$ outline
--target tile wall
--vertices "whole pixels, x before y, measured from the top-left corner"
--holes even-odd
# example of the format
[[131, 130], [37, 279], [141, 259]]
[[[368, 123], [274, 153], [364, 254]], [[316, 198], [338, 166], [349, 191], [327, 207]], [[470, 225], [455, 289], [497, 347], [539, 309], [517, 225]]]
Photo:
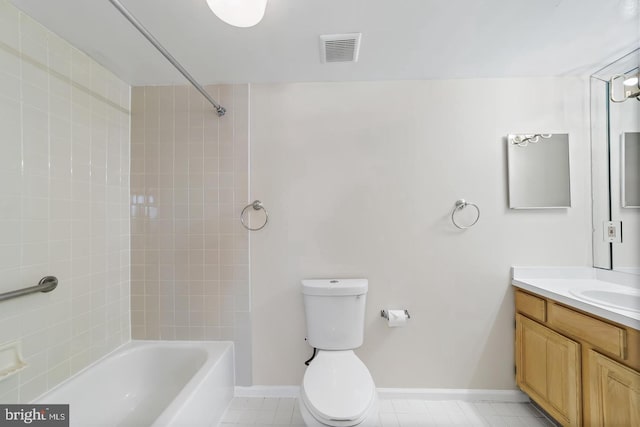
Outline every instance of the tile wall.
[[248, 232], [241, 227], [238, 215], [248, 201], [248, 85], [229, 86], [208, 86], [206, 90], [228, 110], [224, 117], [218, 118], [212, 107], [199, 93], [188, 86], [138, 87], [132, 89], [131, 235], [132, 261], [131, 306], [133, 339], [230, 340], [235, 341], [237, 385], [249, 385], [251, 376], [251, 354]]
[[59, 287], [49, 294], [35, 294], [0, 303], [0, 345], [19, 340], [28, 367], [19, 373], [0, 380], [0, 403], [28, 402], [128, 340], [130, 336], [130, 294], [129, 179], [130, 139], [129, 87], [101, 66], [4, 0], [0, 2], [0, 293], [33, 285], [46, 275], [58, 276]]

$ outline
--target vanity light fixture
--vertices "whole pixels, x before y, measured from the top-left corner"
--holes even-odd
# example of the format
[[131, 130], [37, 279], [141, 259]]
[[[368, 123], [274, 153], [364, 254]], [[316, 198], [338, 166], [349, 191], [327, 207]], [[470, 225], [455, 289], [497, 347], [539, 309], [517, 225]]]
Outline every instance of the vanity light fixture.
[[528, 145], [530, 143], [535, 143], [539, 142], [541, 138], [544, 139], [548, 139], [552, 137], [552, 134], [528, 134], [526, 135], [509, 135], [509, 140], [511, 144], [516, 145], [523, 147]]
[[[609, 81], [610, 101], [617, 103], [625, 102], [627, 99], [634, 98], [640, 102], [640, 72], [632, 75], [618, 74], [613, 76]], [[622, 85], [619, 84], [622, 79]]]
[[638, 85], [639, 79], [638, 75], [634, 76], [633, 76], [624, 80], [623, 83], [624, 86], [631, 86]]
[[259, 23], [263, 18], [268, 0], [206, 0], [209, 7], [217, 17], [226, 23], [233, 26], [242, 28], [251, 27]]

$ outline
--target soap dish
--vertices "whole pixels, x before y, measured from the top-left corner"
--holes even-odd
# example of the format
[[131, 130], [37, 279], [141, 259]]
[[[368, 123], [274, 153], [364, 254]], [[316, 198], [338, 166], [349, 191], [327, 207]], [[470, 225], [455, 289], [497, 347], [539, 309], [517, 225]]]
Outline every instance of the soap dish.
[[27, 363], [22, 358], [20, 341], [15, 341], [0, 345], [0, 381], [1, 381], [17, 373], [27, 367]]

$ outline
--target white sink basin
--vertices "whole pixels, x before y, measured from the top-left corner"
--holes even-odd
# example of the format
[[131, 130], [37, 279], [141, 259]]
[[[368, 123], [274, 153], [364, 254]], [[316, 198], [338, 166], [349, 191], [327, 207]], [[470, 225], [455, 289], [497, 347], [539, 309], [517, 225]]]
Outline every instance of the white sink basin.
[[630, 289], [609, 290], [577, 289], [569, 290], [569, 293], [576, 297], [590, 302], [624, 310], [640, 313], [640, 290], [629, 288]]

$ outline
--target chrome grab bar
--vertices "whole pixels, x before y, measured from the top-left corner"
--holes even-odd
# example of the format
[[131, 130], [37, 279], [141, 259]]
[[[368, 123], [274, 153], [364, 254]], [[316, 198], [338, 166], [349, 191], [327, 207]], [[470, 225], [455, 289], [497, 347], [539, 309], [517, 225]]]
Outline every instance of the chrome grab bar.
[[57, 287], [58, 283], [58, 279], [53, 276], [44, 276], [38, 283], [38, 285], [4, 293], [0, 293], [0, 302], [37, 292], [48, 292], [52, 291]]

